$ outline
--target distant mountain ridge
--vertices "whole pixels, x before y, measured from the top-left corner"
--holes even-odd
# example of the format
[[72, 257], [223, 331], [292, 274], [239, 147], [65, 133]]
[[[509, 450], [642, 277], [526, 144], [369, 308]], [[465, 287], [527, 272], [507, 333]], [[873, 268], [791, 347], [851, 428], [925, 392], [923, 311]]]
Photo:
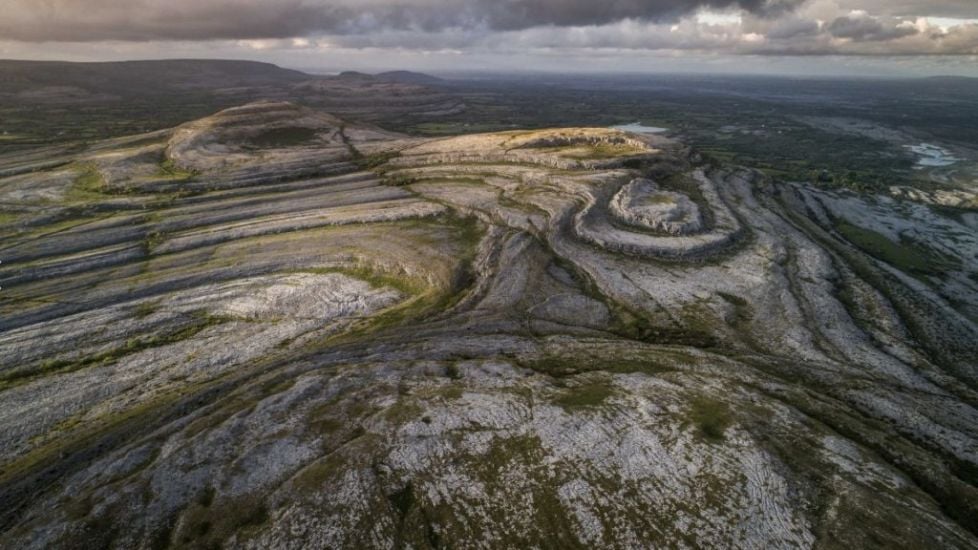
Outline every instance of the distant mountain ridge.
[[437, 85], [446, 83], [444, 79], [423, 73], [400, 70], [398, 71], [390, 71], [379, 73], [375, 77], [382, 79], [405, 83], [425, 85]]
[[0, 59], [0, 95], [24, 93], [41, 90], [74, 88], [88, 92], [118, 95], [143, 94], [154, 94], [176, 90], [269, 86], [280, 87], [311, 80], [348, 79], [353, 78], [376, 79], [404, 84], [429, 85], [443, 84], [444, 80], [427, 74], [403, 70], [385, 72], [374, 75], [353, 71], [344, 72], [336, 77], [322, 77], [264, 62], [236, 60], [202, 59], [174, 59], [104, 62], [84, 62], [5, 60]]
[[314, 77], [305, 73], [262, 62], [227, 60], [174, 59], [160, 60], [82, 63], [73, 62], [0, 60], [0, 94], [29, 92], [33, 90], [54, 87], [75, 87], [95, 93], [127, 94], [151, 94], [177, 89], [212, 88], [278, 85], [308, 80]]
[[464, 102], [432, 76], [404, 71], [397, 71], [374, 75], [350, 71], [332, 76], [315, 75], [262, 62], [230, 60], [173, 59], [159, 60], [81, 63], [72, 62], [0, 60], [0, 149], [30, 147], [57, 142], [98, 139], [144, 132], [174, 126], [228, 108], [259, 100], [289, 101], [363, 122], [384, 123], [394, 126], [415, 120], [440, 119], [465, 110]]

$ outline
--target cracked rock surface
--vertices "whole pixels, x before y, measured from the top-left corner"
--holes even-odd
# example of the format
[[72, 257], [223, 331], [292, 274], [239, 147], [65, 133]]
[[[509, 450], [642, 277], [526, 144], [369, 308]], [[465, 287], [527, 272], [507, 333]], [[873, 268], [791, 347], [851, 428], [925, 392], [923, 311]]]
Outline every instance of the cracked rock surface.
[[19, 159], [0, 159], [0, 202], [12, 205], [0, 222], [0, 543], [5, 548], [978, 548], [978, 224], [973, 213], [952, 217], [917, 203], [776, 183], [750, 170], [704, 162], [680, 142], [604, 129], [571, 128], [423, 139], [403, 136], [288, 103], [260, 101], [177, 128]]

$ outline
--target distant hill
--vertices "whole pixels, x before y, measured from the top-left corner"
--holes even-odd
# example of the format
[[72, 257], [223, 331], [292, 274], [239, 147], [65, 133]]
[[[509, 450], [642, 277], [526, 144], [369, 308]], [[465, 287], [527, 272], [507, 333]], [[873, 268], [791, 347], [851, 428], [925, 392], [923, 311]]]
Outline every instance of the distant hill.
[[421, 73], [406, 71], [391, 71], [374, 75], [353, 71], [344, 72], [334, 77], [320, 77], [262, 62], [227, 60], [174, 59], [162, 60], [84, 63], [53, 61], [0, 60], [0, 96], [20, 95], [22, 99], [81, 101], [106, 97], [149, 96], [185, 91], [254, 88], [286, 88], [299, 82], [330, 81], [390, 82], [420, 86], [434, 86], [445, 83], [442, 79]]
[[384, 72], [373, 75], [356, 71], [344, 71], [335, 76], [324, 78], [327, 80], [331, 79], [348, 80], [364, 80], [392, 82], [402, 84], [406, 84], [426, 86], [434, 86], [446, 83], [443, 79], [422, 73], [407, 71], [392, 71]]
[[426, 74], [408, 71], [388, 71], [376, 75], [376, 77], [385, 80], [393, 81], [397, 82], [424, 85], [436, 85], [446, 83], [443, 79]]
[[220, 110], [260, 100], [289, 101], [354, 120], [398, 128], [413, 122], [444, 118], [465, 110], [464, 102], [436, 78], [424, 74], [398, 71], [375, 75], [349, 71], [335, 76], [318, 76], [261, 62], [226, 60], [174, 59], [167, 60], [83, 63], [48, 61], [0, 60], [0, 152], [63, 142], [104, 139], [110, 137], [135, 134], [170, 127], [215, 113]]
[[923, 80], [936, 81], [959, 82], [978, 83], [978, 77], [964, 76], [948, 75], [950, 76], [938, 76], [928, 77]]
[[126, 95], [152, 95], [165, 92], [184, 90], [279, 85], [306, 80], [314, 77], [298, 71], [282, 68], [272, 64], [248, 61], [179, 59], [166, 60], [83, 63], [48, 61], [28, 61], [0, 60], [0, 94], [19, 94], [52, 90], [74, 90], [97, 94]]

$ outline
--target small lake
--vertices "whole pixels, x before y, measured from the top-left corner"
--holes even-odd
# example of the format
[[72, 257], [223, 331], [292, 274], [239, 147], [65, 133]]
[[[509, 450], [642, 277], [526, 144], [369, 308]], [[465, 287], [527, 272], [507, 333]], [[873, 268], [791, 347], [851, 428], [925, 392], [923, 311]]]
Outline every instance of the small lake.
[[610, 128], [627, 132], [643, 134], [656, 134], [668, 131], [667, 128], [648, 126], [642, 125], [641, 122], [633, 122], [635, 123], [613, 126]]
[[936, 145], [926, 143], [922, 143], [918, 145], [908, 145], [904, 147], [910, 150], [920, 157], [916, 164], [921, 167], [944, 167], [953, 165], [963, 160], [956, 157], [948, 150]]

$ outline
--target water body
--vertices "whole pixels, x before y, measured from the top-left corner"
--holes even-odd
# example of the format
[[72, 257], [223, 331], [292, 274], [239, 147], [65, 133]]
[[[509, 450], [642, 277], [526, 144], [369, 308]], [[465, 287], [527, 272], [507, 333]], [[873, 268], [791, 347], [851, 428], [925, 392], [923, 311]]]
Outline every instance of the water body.
[[612, 129], [620, 130], [633, 133], [646, 134], [656, 134], [668, 131], [667, 128], [648, 126], [642, 125], [641, 122], [634, 122], [634, 123], [622, 125], [612, 126]]
[[936, 145], [926, 143], [922, 143], [918, 145], [908, 145], [904, 147], [910, 150], [920, 157], [917, 162], [918, 167], [944, 167], [953, 165], [963, 160], [956, 157], [948, 150]]

